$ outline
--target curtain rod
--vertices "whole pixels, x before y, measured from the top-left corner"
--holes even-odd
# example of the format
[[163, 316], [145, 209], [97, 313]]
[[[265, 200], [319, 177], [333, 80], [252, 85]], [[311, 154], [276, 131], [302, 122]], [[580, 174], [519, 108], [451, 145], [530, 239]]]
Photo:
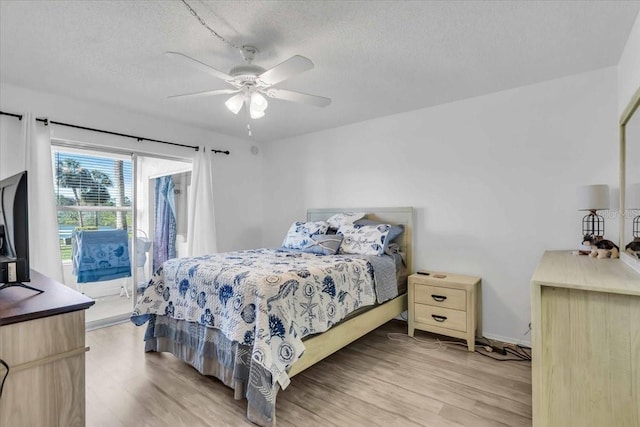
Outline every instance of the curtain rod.
[[[77, 125], [61, 122], [50, 120], [47, 118], [36, 118], [36, 121], [43, 122], [47, 127], [49, 123], [69, 127], [85, 130], [101, 133], [136, 139], [138, 142], [147, 141], [161, 143], [176, 146], [195, 149], [193, 150], [198, 151], [200, 147], [153, 139], [126, 134], [109, 131]], [[11, 113], [0, 111], [0, 115], [5, 115], [18, 118], [21, 121], [23, 116], [19, 114]], [[217, 150], [213, 149], [212, 152], [216, 153], [220, 153], [228, 155], [231, 153], [227, 150]]]

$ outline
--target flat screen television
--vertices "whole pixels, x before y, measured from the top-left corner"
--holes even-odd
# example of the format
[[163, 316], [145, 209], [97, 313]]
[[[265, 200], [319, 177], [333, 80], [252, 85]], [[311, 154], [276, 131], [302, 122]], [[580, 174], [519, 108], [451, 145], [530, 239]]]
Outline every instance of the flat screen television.
[[8, 287], [19, 286], [39, 292], [43, 291], [24, 284], [30, 281], [29, 252], [28, 190], [27, 179], [27, 172], [25, 171], [0, 181], [0, 290]]

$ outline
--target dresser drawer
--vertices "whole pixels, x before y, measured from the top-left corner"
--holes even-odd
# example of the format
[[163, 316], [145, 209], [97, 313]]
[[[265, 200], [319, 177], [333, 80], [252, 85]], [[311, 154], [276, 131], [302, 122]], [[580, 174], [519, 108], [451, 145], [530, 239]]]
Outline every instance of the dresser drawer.
[[414, 321], [418, 323], [450, 329], [462, 332], [466, 332], [467, 326], [467, 313], [463, 311], [421, 304], [414, 304]]
[[466, 306], [466, 291], [461, 289], [455, 289], [422, 284], [414, 283], [414, 302], [416, 303], [432, 305], [446, 308], [450, 308], [458, 310], [465, 310]]

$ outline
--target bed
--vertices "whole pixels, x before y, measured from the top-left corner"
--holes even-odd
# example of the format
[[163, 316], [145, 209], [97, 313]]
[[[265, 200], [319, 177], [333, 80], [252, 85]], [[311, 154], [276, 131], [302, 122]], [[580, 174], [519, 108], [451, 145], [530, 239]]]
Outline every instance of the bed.
[[258, 249], [167, 261], [156, 273], [142, 293], [133, 312], [132, 320], [136, 325], [148, 324], [145, 336], [145, 351], [169, 352], [196, 368], [201, 374], [214, 376], [233, 389], [236, 399], [247, 398], [247, 416], [252, 422], [264, 426], [274, 426], [276, 421], [275, 402], [279, 388], [284, 389], [295, 375], [398, 315], [407, 308], [406, 290], [395, 283], [401, 262], [407, 267], [405, 273], [412, 273], [413, 241], [413, 208], [350, 208], [346, 209], [310, 209], [307, 213], [307, 222], [324, 221], [340, 212], [366, 212], [368, 220], [405, 227], [403, 232], [395, 241], [395, 254], [382, 256], [340, 254], [334, 255], [320, 255], [285, 249]]

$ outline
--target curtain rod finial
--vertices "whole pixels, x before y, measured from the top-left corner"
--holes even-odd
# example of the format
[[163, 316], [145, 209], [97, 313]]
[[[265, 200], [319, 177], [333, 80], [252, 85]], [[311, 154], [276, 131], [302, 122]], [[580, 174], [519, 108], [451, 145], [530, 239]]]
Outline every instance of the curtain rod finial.
[[230, 151], [228, 150], [223, 150], [211, 149], [211, 152], [216, 153], [224, 154], [226, 155], [230, 155]]

